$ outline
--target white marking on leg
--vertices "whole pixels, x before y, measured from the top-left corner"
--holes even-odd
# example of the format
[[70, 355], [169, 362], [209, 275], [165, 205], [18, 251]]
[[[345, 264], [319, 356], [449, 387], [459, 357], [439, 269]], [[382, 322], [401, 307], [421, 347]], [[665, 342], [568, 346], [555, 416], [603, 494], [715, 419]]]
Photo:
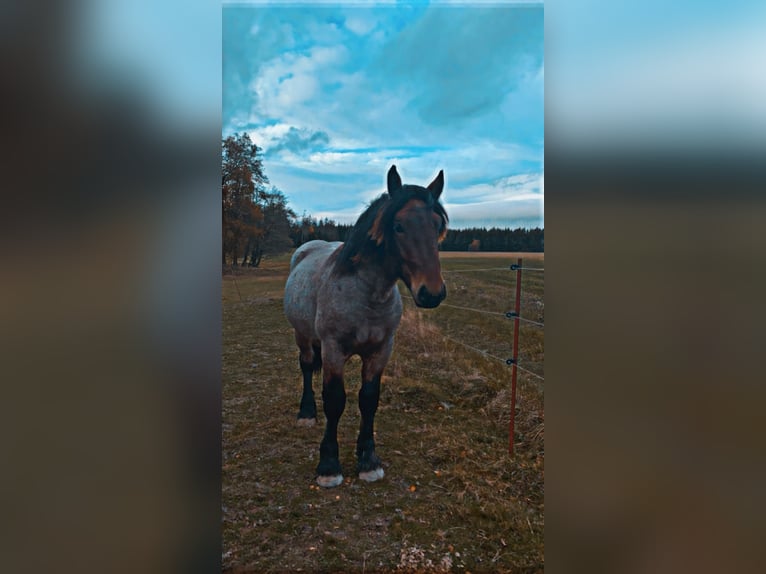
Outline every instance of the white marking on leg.
[[359, 478], [364, 481], [369, 482], [373, 482], [383, 478], [385, 474], [383, 468], [379, 467], [379, 468], [373, 470], [361, 472], [359, 474]]
[[300, 427], [311, 427], [315, 426], [317, 422], [316, 418], [298, 418], [296, 424]]
[[318, 485], [324, 488], [331, 488], [335, 487], [339, 485], [343, 482], [343, 478], [342, 474], [332, 476], [319, 476], [315, 479]]

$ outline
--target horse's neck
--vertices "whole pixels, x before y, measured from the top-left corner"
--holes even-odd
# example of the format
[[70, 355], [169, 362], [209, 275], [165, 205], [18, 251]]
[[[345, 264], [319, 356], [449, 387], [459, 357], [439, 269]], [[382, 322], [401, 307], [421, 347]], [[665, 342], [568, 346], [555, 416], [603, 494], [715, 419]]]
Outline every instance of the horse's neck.
[[387, 272], [383, 267], [378, 264], [368, 262], [357, 269], [357, 278], [362, 288], [360, 291], [368, 297], [370, 303], [379, 304], [385, 304], [393, 300], [397, 278], [391, 272]]

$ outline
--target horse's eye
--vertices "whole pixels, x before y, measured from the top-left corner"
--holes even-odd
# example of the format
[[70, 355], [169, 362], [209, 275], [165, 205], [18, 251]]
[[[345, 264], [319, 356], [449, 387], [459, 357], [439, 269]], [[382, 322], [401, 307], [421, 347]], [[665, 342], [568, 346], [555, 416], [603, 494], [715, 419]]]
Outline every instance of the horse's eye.
[[402, 225], [399, 223], [395, 223], [394, 227], [394, 231], [397, 233], [401, 234], [404, 233], [404, 229]]

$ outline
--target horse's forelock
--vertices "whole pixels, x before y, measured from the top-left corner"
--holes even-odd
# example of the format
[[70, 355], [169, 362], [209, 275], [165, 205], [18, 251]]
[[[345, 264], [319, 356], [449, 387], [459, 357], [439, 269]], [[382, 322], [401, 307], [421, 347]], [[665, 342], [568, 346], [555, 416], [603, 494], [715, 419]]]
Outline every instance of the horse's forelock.
[[378, 249], [385, 243], [390, 243], [394, 217], [408, 202], [414, 199], [421, 200], [444, 220], [445, 225], [448, 221], [448, 217], [442, 205], [427, 188], [408, 184], [401, 187], [401, 192], [392, 197], [389, 193], [384, 193], [373, 201], [360, 216], [347, 237], [336, 264], [342, 268], [348, 269], [365, 257], [365, 251]]
[[379, 209], [374, 220], [372, 225], [368, 233], [369, 237], [374, 241], [375, 241], [376, 245], [380, 245], [384, 241], [385, 237], [385, 228], [382, 222], [385, 213], [385, 209]]

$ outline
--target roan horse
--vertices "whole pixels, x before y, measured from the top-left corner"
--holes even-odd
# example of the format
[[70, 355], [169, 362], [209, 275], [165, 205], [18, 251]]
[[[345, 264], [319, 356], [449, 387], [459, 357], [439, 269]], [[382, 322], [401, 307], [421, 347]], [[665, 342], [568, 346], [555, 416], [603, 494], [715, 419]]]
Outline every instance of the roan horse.
[[417, 306], [427, 308], [437, 307], [447, 295], [441, 272], [437, 245], [446, 234], [447, 214], [438, 200], [445, 184], [442, 170], [427, 188], [414, 185], [403, 185], [395, 166], [391, 166], [387, 178], [387, 192], [374, 200], [358, 219], [345, 243], [315, 240], [302, 245], [291, 258], [291, 271], [285, 287], [284, 306], [286, 316], [294, 328], [303, 380], [303, 391], [297, 423], [309, 427], [316, 423], [317, 412], [312, 383], [312, 373], [323, 369], [323, 406], [326, 417], [326, 428], [320, 447], [320, 459], [317, 469], [317, 484], [327, 488], [337, 486], [343, 482], [337, 438], [337, 425], [347, 403], [343, 375], [345, 362], [353, 355], [360, 355], [362, 362], [362, 385], [358, 395], [361, 421], [356, 450], [359, 478], [371, 482], [384, 477], [381, 461], [375, 452], [373, 425], [379, 399], [381, 376], [392, 352], [394, 336], [402, 315], [402, 302], [396, 283], [399, 278], [406, 284]]

